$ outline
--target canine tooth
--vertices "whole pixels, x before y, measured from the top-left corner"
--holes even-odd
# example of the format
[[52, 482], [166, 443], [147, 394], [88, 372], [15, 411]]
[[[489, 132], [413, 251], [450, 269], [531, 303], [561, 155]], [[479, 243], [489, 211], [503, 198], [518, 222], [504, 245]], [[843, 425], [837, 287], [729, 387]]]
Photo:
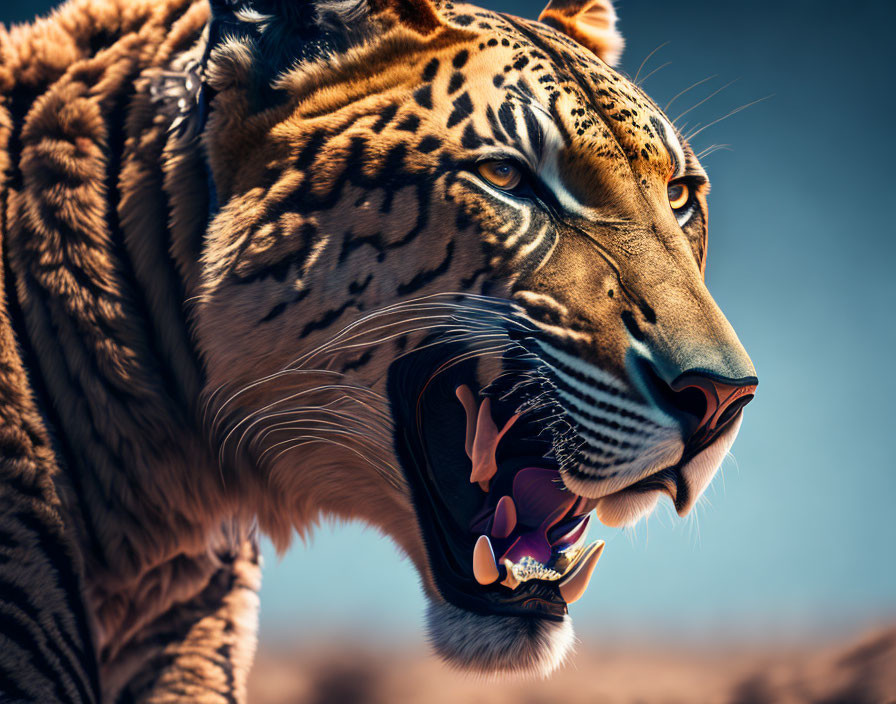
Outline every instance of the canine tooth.
[[517, 523], [517, 514], [515, 505], [511, 496], [503, 496], [498, 502], [495, 510], [491, 533], [492, 536], [498, 538], [506, 538], [511, 534]]
[[468, 457], [472, 460], [472, 451], [476, 429], [477, 417], [477, 406], [476, 401], [472, 392], [467, 385], [462, 385], [457, 387], [455, 392], [465, 411], [466, 417], [465, 451]]
[[476, 424], [475, 435], [471, 452], [472, 470], [470, 481], [472, 483], [491, 479], [497, 471], [495, 456], [497, 446], [502, 437], [512, 426], [520, 416], [520, 414], [513, 415], [499, 432], [492, 418], [489, 398], [485, 398], [479, 408]]
[[500, 576], [491, 543], [487, 536], [481, 535], [476, 542], [473, 555], [473, 570], [476, 581], [482, 585], [488, 585], [494, 583]]
[[561, 551], [568, 551], [580, 547], [584, 544], [590, 524], [591, 519], [591, 515], [587, 515], [578, 523], [565, 534], [556, 538], [552, 542], [552, 546], [556, 547], [563, 546], [564, 542], [566, 547], [560, 547]]
[[585, 551], [585, 556], [580, 559], [579, 563], [569, 575], [560, 583], [559, 588], [561, 596], [568, 605], [580, 599], [586, 590], [598, 561], [602, 553], [605, 543], [601, 539], [590, 545]]
[[503, 585], [511, 589], [515, 589], [520, 583], [514, 574], [513, 569], [514, 565], [509, 559], [505, 559], [503, 563], [506, 569], [507, 575], [505, 579], [500, 583]]

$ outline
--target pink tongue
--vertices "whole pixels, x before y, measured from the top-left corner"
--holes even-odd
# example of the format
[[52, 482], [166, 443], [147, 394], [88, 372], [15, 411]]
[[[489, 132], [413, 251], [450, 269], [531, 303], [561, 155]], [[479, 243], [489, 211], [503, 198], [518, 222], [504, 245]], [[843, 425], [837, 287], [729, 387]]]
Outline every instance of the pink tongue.
[[521, 535], [499, 559], [509, 559], [515, 563], [527, 555], [543, 563], [549, 560], [552, 552], [550, 543], [547, 537], [547, 532], [563, 518], [578, 498], [563, 487], [558, 470], [538, 468], [526, 468], [519, 471], [514, 478], [512, 493], [519, 523], [538, 527]]
[[553, 469], [533, 468], [526, 468], [519, 471], [514, 478], [513, 483], [512, 495], [516, 505], [518, 520], [530, 526], [539, 526], [560, 507], [564, 506], [564, 512], [570, 508], [577, 497], [566, 489], [563, 485], [558, 471]]

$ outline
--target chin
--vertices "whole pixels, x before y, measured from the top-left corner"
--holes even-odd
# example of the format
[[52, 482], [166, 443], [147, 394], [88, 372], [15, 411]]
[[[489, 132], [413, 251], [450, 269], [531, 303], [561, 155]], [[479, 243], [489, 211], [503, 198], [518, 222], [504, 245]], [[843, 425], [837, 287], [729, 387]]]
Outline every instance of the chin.
[[549, 620], [536, 616], [510, 616], [481, 614], [462, 609], [443, 601], [432, 601], [427, 608], [427, 634], [434, 651], [452, 668], [489, 677], [509, 674], [530, 677], [546, 677], [561, 665], [572, 652], [575, 638], [571, 618], [567, 615], [558, 620]]

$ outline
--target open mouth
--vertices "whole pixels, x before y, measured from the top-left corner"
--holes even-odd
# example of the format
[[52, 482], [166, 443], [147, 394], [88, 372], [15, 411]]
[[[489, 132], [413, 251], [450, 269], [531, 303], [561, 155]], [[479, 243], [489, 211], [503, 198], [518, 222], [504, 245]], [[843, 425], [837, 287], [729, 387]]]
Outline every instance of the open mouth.
[[592, 502], [572, 493], [564, 486], [558, 469], [544, 456], [534, 463], [519, 458], [504, 461], [498, 466], [497, 457], [500, 443], [521, 417], [515, 413], [499, 428], [491, 413], [491, 398], [485, 397], [480, 403], [468, 386], [462, 385], [456, 388], [456, 394], [464, 409], [466, 417], [465, 451], [471, 463], [470, 483], [478, 486], [484, 492], [483, 506], [471, 522], [470, 529], [476, 540], [471, 561], [474, 577], [481, 586], [496, 584], [512, 590], [529, 581], [556, 582], [563, 601], [568, 604], [578, 600], [584, 593], [604, 546], [601, 540], [586, 545]]
[[[396, 444], [411, 488], [436, 587], [445, 600], [464, 609], [486, 614], [533, 615], [562, 621], [570, 604], [582, 597], [605, 545], [602, 539], [588, 543], [588, 529], [596, 500], [579, 496], [565, 487], [554, 454], [550, 418], [555, 409], [538, 407], [530, 402], [537, 388], [519, 392], [519, 379], [507, 370], [485, 388], [476, 387], [476, 362], [459, 363], [450, 372], [433, 375], [424, 372], [433, 368], [418, 357], [392, 368], [389, 385], [396, 426]], [[423, 389], [412, 397], [408, 389]]]

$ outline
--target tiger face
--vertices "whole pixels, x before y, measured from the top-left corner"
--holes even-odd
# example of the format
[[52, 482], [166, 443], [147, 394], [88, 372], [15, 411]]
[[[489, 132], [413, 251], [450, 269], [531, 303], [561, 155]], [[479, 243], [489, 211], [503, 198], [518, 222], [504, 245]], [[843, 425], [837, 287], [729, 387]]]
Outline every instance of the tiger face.
[[563, 659], [573, 639], [566, 607], [582, 596], [604, 546], [587, 538], [592, 511], [606, 527], [634, 524], [667, 495], [681, 516], [689, 512], [730, 448], [757, 382], [751, 361], [705, 286], [708, 180], [692, 150], [652, 101], [606, 63], [622, 49], [611, 5], [604, 2], [551, 2], [539, 23], [450, 3], [369, 1], [305, 5], [271, 2], [233, 13], [223, 1], [213, 20], [205, 74], [210, 97], [204, 138], [218, 210], [210, 226], [195, 319], [208, 374], [208, 427], [225, 468], [245, 479], [243, 502], [280, 547], [323, 513], [363, 519], [393, 538], [414, 561], [430, 601], [427, 626], [436, 651], [455, 666], [482, 671], [549, 671]]

